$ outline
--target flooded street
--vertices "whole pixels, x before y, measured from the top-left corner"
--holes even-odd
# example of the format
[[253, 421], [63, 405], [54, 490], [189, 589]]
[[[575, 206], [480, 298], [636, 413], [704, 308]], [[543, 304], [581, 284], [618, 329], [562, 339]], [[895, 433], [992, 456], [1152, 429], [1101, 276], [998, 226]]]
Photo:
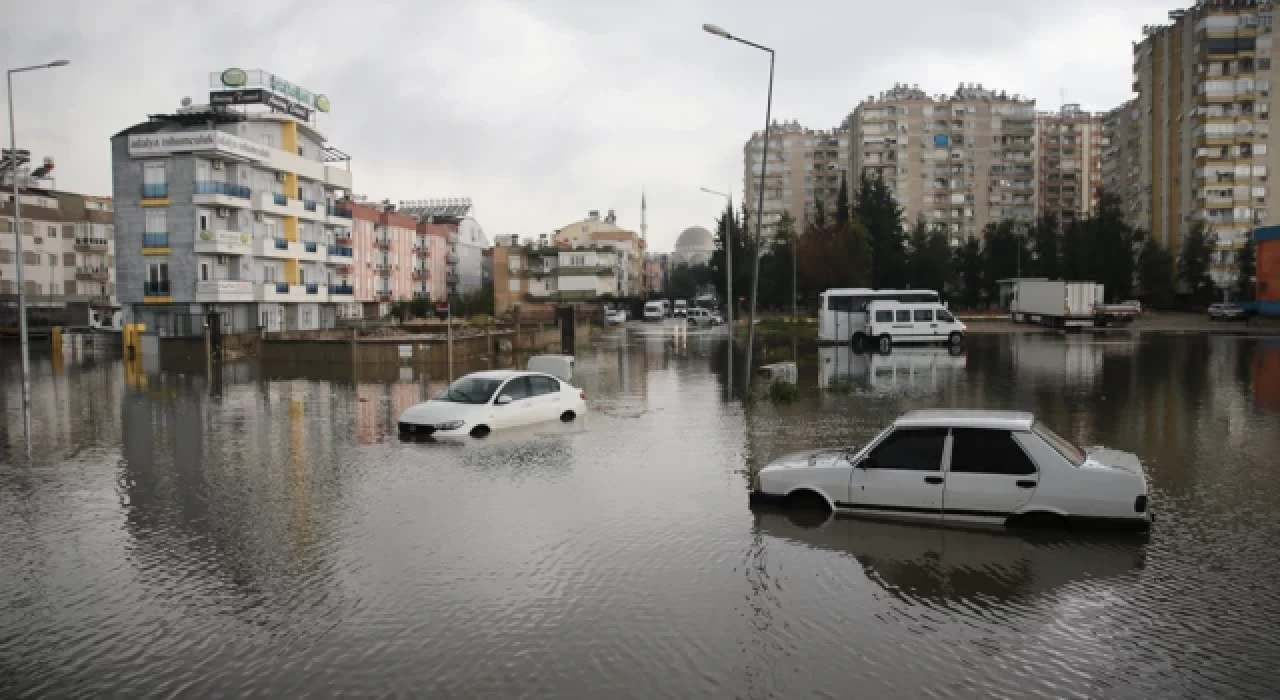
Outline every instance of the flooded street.
[[[325, 695], [452, 697], [1259, 697], [1280, 694], [1280, 579], [1280, 341], [1263, 339], [1159, 335], [1109, 337], [977, 336], [960, 355], [940, 348], [855, 356], [845, 348], [799, 349], [801, 399], [784, 405], [727, 402], [724, 339], [694, 334], [680, 342], [638, 328], [612, 331], [579, 353], [578, 378], [590, 406], [587, 418], [455, 445], [400, 442], [395, 433], [398, 412], [442, 386], [412, 370], [310, 372], [296, 367], [228, 366], [221, 381], [165, 373], [130, 382], [120, 361], [34, 358], [32, 459], [25, 458], [16, 356], [5, 347], [0, 467], [0, 696]], [[839, 519], [820, 524], [747, 506], [749, 470], [796, 448], [860, 444], [905, 409], [937, 406], [1029, 409], [1069, 439], [1133, 451], [1147, 463], [1157, 523], [1147, 537], [1015, 536]], [[781, 346], [768, 359], [791, 359]]]

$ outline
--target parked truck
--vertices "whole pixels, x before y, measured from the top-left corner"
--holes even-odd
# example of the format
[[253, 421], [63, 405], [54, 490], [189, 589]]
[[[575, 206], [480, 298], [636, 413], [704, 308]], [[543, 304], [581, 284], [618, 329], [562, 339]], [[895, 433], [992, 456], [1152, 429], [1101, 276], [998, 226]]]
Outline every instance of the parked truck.
[[1247, 305], [1252, 313], [1259, 316], [1280, 317], [1280, 226], [1257, 227], [1253, 232], [1256, 254], [1256, 270], [1255, 301]]
[[1010, 318], [1015, 323], [1033, 323], [1060, 328], [1101, 326], [1130, 322], [1141, 307], [1130, 303], [1108, 305], [1104, 303], [1104, 287], [1101, 283], [1042, 279], [1021, 279], [1013, 281], [1010, 303]]

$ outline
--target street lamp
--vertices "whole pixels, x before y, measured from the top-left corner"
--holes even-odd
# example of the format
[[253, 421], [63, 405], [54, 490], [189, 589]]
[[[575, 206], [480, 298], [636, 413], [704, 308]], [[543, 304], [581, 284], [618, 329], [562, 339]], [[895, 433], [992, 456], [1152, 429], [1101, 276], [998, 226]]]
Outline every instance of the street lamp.
[[[727, 218], [725, 224], [725, 235], [726, 295], [728, 302], [726, 306], [726, 326], [728, 330], [728, 345], [729, 349], [727, 369], [728, 398], [732, 399], [732, 388], [733, 376], [732, 363], [734, 332], [733, 316], [735, 300], [733, 293], [732, 257], [731, 223]], [[701, 192], [724, 197], [727, 203], [726, 216], [729, 217], [733, 216], [731, 195], [707, 188], [702, 186]]]
[[744, 397], [749, 389], [752, 376], [752, 360], [757, 303], [758, 283], [763, 221], [763, 203], [769, 144], [775, 53], [773, 49], [732, 35], [727, 31], [716, 24], [703, 24], [703, 30], [718, 37], [738, 42], [769, 53], [770, 61], [763, 147], [761, 163], [760, 185], [758, 189], [757, 228], [752, 276], [752, 286], [746, 355], [746, 361], [744, 383]]
[[21, 349], [22, 401], [24, 416], [30, 412], [30, 397], [28, 336], [24, 276], [24, 266], [22, 244], [22, 229], [18, 166], [18, 154], [14, 116], [14, 105], [12, 85], [12, 74], [69, 65], [69, 60], [55, 60], [54, 62], [7, 70], [7, 91], [11, 149], [11, 165], [10, 170], [12, 179], [14, 212], [14, 227], [19, 308], [19, 328]]

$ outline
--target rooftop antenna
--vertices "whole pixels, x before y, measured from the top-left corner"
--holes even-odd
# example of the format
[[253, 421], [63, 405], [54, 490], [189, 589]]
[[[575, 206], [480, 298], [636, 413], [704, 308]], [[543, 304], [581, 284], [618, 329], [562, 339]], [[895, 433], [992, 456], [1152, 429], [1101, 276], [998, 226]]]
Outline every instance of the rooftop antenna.
[[647, 242], [647, 206], [645, 194], [642, 188], [641, 219], [641, 223], [640, 225], [642, 241]]

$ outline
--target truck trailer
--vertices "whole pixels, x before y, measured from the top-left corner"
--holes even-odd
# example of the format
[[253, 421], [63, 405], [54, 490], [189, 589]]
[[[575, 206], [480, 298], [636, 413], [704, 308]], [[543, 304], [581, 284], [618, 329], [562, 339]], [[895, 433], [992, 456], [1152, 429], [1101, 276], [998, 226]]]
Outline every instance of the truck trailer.
[[1104, 286], [1098, 283], [1073, 281], [1038, 279], [1018, 279], [1012, 281], [1010, 304], [1010, 319], [1015, 323], [1032, 323], [1061, 328], [1074, 327], [1091, 327], [1112, 322], [1120, 323], [1132, 320], [1132, 314], [1125, 312], [1131, 308], [1126, 306], [1107, 307], [1104, 303]]

